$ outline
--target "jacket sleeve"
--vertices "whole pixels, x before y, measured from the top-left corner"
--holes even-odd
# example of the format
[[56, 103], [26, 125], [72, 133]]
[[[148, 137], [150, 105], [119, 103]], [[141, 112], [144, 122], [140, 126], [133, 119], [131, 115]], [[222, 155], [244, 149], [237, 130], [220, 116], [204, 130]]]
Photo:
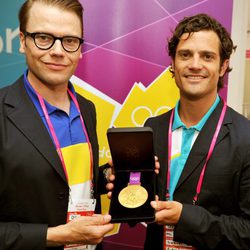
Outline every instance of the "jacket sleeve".
[[192, 245], [198, 246], [204, 249], [220, 249], [221, 244], [225, 249], [249, 249], [250, 239], [250, 166], [250, 148], [247, 153], [247, 154], [245, 163], [241, 173], [239, 191], [239, 199], [238, 204], [240, 213], [232, 215], [228, 214], [214, 215], [204, 208], [200, 206], [196, 206], [188, 204], [183, 204], [183, 208], [180, 220], [178, 224], [175, 228], [174, 239]]
[[33, 224], [13, 222], [0, 222], [0, 249], [3, 250], [11, 249], [14, 250], [24, 250], [31, 249], [35, 250], [46, 249], [46, 245], [47, 225], [39, 224]]

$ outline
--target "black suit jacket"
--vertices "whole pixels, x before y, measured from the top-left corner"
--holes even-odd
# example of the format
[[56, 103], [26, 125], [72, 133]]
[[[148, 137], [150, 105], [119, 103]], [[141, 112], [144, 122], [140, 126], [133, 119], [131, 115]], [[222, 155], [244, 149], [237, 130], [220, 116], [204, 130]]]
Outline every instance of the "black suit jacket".
[[[0, 249], [45, 249], [46, 239], [47, 227], [55, 226], [66, 223], [66, 219], [68, 203], [69, 189], [61, 163], [52, 141], [34, 105], [25, 90], [22, 76], [17, 82], [10, 86], [3, 88], [0, 92]], [[77, 96], [82, 115], [85, 123], [92, 147], [94, 160], [94, 187], [97, 200], [97, 206], [96, 211], [100, 213], [100, 197], [98, 196], [100, 185], [98, 187], [98, 145], [96, 131], [96, 113], [93, 103], [80, 96]]]
[[[174, 240], [188, 244], [193, 246], [197, 249], [218, 249], [222, 250], [237, 249], [250, 249], [250, 137], [250, 123], [247, 119], [228, 107], [226, 113], [213, 153], [208, 163], [200, 195], [196, 206], [191, 203], [196, 192], [196, 188], [201, 171], [203, 167], [210, 144], [217, 125], [222, 108], [222, 101], [217, 107], [211, 115], [198, 136], [192, 148], [174, 193], [174, 200], [181, 202], [183, 205], [183, 210], [178, 224], [176, 225], [174, 233]], [[165, 200], [166, 188], [166, 177], [168, 165], [167, 160], [168, 151], [167, 147], [170, 112], [148, 120], [145, 125], [153, 128], [156, 154], [159, 158], [160, 166], [160, 173], [158, 177], [158, 194], [161, 200]], [[147, 230], [147, 234], [145, 244], [145, 249], [150, 249], [154, 250], [163, 249], [163, 227], [155, 224], [149, 224]]]

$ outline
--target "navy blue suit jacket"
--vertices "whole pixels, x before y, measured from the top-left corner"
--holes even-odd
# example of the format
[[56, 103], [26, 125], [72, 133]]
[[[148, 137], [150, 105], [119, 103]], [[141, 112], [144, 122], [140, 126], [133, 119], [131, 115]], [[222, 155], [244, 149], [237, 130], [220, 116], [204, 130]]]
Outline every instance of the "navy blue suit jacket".
[[[174, 233], [174, 240], [188, 244], [193, 246], [197, 249], [250, 249], [250, 142], [250, 122], [244, 117], [228, 107], [225, 116], [213, 153], [208, 163], [200, 195], [196, 206], [192, 205], [192, 201], [196, 192], [196, 188], [201, 171], [203, 167], [210, 144], [217, 125], [222, 108], [222, 102], [220, 102], [202, 129], [193, 146], [176, 187], [174, 194], [174, 200], [183, 203], [183, 210], [178, 224], [176, 225]], [[167, 140], [168, 142], [168, 131], [170, 116], [169, 112], [154, 118], [150, 118], [145, 125], [153, 128], [154, 134], [155, 151], [160, 163], [160, 173], [158, 176], [158, 194], [161, 200], [165, 200], [166, 186], [166, 176], [168, 165], [167, 159], [168, 151]], [[145, 249], [159, 250], [163, 248], [163, 227], [155, 224], [148, 224], [147, 233], [145, 244]]]
[[[45, 249], [47, 228], [66, 223], [69, 193], [69, 189], [65, 175], [59, 158], [52, 141], [34, 105], [25, 90], [22, 76], [14, 84], [0, 90], [0, 249]], [[92, 147], [94, 164], [94, 187], [97, 200], [97, 205], [96, 212], [100, 212], [100, 199], [99, 195], [102, 182], [98, 182], [98, 145], [96, 131], [96, 113], [93, 103], [78, 95], [77, 97], [83, 118], [85, 123]]]

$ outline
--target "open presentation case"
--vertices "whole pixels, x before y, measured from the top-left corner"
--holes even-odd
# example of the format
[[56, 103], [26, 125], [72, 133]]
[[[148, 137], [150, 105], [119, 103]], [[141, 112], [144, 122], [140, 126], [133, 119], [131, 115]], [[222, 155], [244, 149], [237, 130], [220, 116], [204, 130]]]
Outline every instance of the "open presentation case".
[[107, 134], [111, 155], [114, 167], [115, 177], [114, 186], [109, 212], [111, 214], [113, 223], [128, 222], [133, 222], [154, 221], [154, 209], [150, 206], [150, 201], [155, 200], [155, 165], [153, 141], [153, 132], [151, 128], [147, 127], [128, 127], [126, 128], [112, 128], [108, 129]]

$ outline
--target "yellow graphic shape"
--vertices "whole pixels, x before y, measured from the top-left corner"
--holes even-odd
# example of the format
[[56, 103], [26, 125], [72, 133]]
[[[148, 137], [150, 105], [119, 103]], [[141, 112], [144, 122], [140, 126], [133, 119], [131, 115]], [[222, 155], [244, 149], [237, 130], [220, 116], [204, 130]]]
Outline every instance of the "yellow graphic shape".
[[77, 85], [74, 85], [76, 92], [88, 99], [92, 101], [95, 104], [97, 116], [97, 132], [98, 140], [100, 148], [100, 154], [99, 163], [100, 165], [105, 164], [110, 157], [108, 149], [108, 143], [106, 135], [107, 130], [110, 126], [116, 106], [115, 105], [104, 98], [99, 96], [95, 93], [93, 93]]
[[[99, 147], [99, 164], [102, 165], [106, 163], [110, 160], [110, 153], [107, 139], [106, 134], [107, 130], [111, 125], [112, 121], [116, 108], [119, 108], [120, 104], [117, 103], [104, 95], [96, 90], [89, 89], [89, 85], [84, 82], [80, 79], [74, 77], [72, 82], [74, 83], [74, 87], [77, 93], [92, 101], [95, 105], [97, 116], [97, 132]], [[101, 195], [102, 214], [107, 214], [109, 210], [110, 202], [106, 195]], [[116, 234], [119, 232], [120, 224], [115, 224], [114, 229], [106, 235], [108, 236]]]
[[74, 145], [68, 146], [61, 149], [66, 167], [68, 175], [69, 180], [69, 184], [70, 186], [86, 182], [90, 180], [90, 157], [89, 148], [87, 143], [80, 143]]
[[124, 127], [128, 126], [130, 127], [139, 126], [143, 126], [147, 118], [159, 115], [169, 110], [174, 106], [175, 106], [176, 102], [179, 97], [179, 92], [171, 73], [167, 68], [163, 73], [146, 88], [141, 84], [135, 84], [131, 90], [124, 103], [118, 115], [115, 120], [114, 125], [117, 127]]

